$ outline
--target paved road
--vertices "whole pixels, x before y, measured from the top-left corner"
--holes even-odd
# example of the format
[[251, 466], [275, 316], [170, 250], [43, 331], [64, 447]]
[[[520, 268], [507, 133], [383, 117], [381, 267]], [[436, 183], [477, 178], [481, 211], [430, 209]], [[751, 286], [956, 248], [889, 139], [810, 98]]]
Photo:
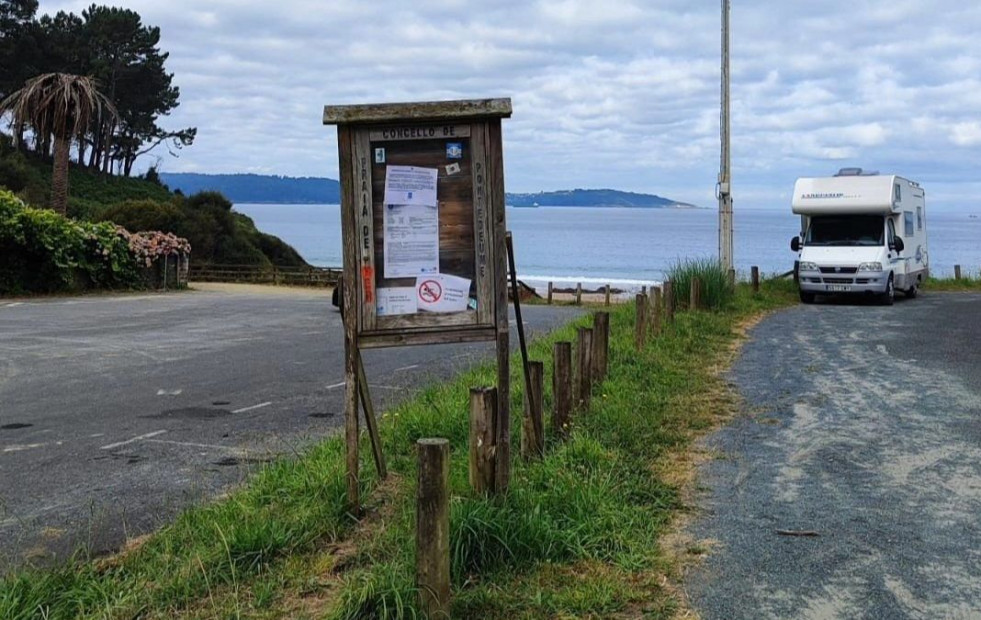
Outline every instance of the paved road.
[[[688, 580], [694, 606], [704, 619], [771, 618], [981, 618], [981, 320], [981, 294], [931, 294], [890, 307], [841, 304], [798, 307], [767, 319], [755, 329], [731, 375], [745, 399], [749, 414], [715, 435], [707, 443], [722, 455], [701, 470], [704, 515], [691, 529], [696, 537], [720, 541], [715, 553]], [[817, 537], [784, 536], [778, 530], [817, 532]]]
[[[340, 317], [324, 293], [275, 290], [266, 293], [192, 292], [179, 294], [96, 297], [15, 303], [0, 300], [0, 571], [23, 562], [63, 557], [81, 544], [97, 552], [117, 547], [124, 539], [155, 529], [190, 503], [214, 496], [241, 480], [258, 461], [299, 449], [343, 422], [343, 338]], [[374, 396], [384, 407], [426, 381], [452, 376], [456, 371], [492, 354], [493, 344], [401, 348], [366, 352], [364, 360]], [[540, 333], [579, 314], [575, 308], [527, 307], [524, 318], [531, 333]]]

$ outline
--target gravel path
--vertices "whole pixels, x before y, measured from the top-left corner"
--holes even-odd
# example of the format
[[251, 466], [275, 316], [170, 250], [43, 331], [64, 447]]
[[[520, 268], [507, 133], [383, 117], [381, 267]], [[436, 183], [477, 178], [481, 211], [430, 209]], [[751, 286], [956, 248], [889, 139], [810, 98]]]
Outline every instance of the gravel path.
[[[695, 538], [719, 541], [705, 563], [688, 576], [686, 587], [701, 618], [981, 618], [981, 295], [935, 293], [888, 307], [854, 304], [802, 306], [769, 317], [754, 330], [730, 377], [744, 397], [747, 414], [705, 442], [720, 456], [699, 470], [701, 517], [689, 529]], [[782, 536], [781, 530], [817, 536]]]

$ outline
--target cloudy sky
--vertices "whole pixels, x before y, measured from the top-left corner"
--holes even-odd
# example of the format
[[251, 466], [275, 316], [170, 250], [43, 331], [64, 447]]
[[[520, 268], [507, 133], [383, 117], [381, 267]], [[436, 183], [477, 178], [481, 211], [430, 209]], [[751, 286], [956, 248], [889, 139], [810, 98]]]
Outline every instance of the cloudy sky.
[[[573, 188], [611, 188], [652, 193], [712, 207], [719, 162], [720, 2], [704, 0], [565, 0], [470, 2], [463, 0], [278, 0], [120, 0], [106, 4], [129, 7], [162, 30], [162, 49], [171, 53], [168, 65], [182, 91], [181, 105], [165, 125], [198, 127], [198, 142], [176, 159], [164, 156], [164, 171], [241, 172], [337, 177], [336, 132], [321, 125], [323, 105], [506, 96], [513, 99], [514, 117], [504, 123], [507, 190], [518, 192]], [[812, 0], [807, 2], [732, 0], [733, 193], [736, 207], [786, 208], [796, 176], [829, 174], [846, 165], [899, 173], [922, 183], [934, 208], [973, 209], [981, 183], [981, 5], [962, 0]], [[41, 12], [80, 11], [92, 1], [41, 0]]]

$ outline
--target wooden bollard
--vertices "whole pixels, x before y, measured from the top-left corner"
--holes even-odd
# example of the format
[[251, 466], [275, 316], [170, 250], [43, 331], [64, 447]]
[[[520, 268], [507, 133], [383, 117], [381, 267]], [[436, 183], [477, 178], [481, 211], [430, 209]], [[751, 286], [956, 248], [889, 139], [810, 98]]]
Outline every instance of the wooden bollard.
[[736, 283], [736, 271], [734, 268], [730, 268], [727, 274], [728, 280], [728, 284], [729, 288], [734, 288]]
[[758, 266], [751, 266], [751, 273], [752, 289], [754, 293], [759, 293], [760, 287], [760, 272]]
[[641, 293], [636, 295], [635, 339], [636, 347], [638, 351], [642, 350], [646, 341], [647, 327], [647, 299], [646, 295]]
[[584, 327], [579, 327], [578, 332], [576, 356], [575, 406], [581, 410], [589, 410], [592, 387], [592, 329]]
[[664, 292], [665, 296], [664, 300], [665, 318], [667, 322], [673, 322], [674, 318], [675, 302], [675, 295], [673, 282], [669, 280], [664, 283]]
[[605, 287], [605, 305], [610, 307], [611, 303], [611, 287], [608, 283]]
[[955, 280], [960, 280], [962, 275], [961, 272], [961, 265], [956, 265], [955, 264], [954, 269]]
[[475, 493], [479, 495], [493, 493], [495, 486], [495, 465], [497, 403], [497, 388], [481, 387], [470, 389], [470, 424], [469, 447], [469, 482]]
[[641, 293], [642, 295], [647, 296], [647, 287], [645, 284], [643, 287], [642, 285]]
[[524, 407], [523, 430], [521, 438], [521, 454], [524, 459], [529, 460], [542, 457], [544, 450], [543, 403], [543, 393], [544, 363], [539, 361], [530, 361], [528, 366], [529, 378], [531, 385], [531, 393], [524, 396]]
[[659, 287], [654, 287], [652, 291], [651, 316], [650, 320], [653, 337], [659, 336], [663, 330], [662, 320], [663, 308], [662, 289]]
[[577, 282], [575, 297], [575, 301], [576, 305], [581, 305], [582, 297], [582, 284]]
[[440, 438], [417, 440], [418, 458], [417, 515], [416, 524], [416, 584], [418, 589], [420, 606], [424, 616], [429, 619], [449, 618], [450, 608], [449, 491], [449, 440]]
[[608, 370], [609, 336], [610, 315], [606, 312], [596, 312], [594, 316], [592, 339], [592, 379], [593, 383], [599, 383], [606, 379]]
[[553, 282], [549, 281], [547, 288], [547, 304], [551, 305], [553, 302]]
[[701, 284], [700, 279], [696, 277], [692, 277], [690, 287], [689, 310], [693, 311], [698, 309], [701, 303]]
[[572, 374], [572, 346], [570, 342], [556, 342], [553, 346], [553, 408], [552, 423], [556, 435], [564, 439], [568, 436], [571, 419], [571, 414], [573, 406]]

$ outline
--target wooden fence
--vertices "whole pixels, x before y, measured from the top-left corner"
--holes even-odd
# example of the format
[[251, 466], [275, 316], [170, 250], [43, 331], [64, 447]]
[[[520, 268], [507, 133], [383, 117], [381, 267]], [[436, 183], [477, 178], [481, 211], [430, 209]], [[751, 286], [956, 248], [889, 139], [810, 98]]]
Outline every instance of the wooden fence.
[[192, 262], [190, 269], [190, 280], [200, 282], [217, 282], [263, 284], [322, 287], [335, 286], [342, 274], [341, 268], [302, 267], [264, 267], [252, 265], [228, 265], [196, 264]]

